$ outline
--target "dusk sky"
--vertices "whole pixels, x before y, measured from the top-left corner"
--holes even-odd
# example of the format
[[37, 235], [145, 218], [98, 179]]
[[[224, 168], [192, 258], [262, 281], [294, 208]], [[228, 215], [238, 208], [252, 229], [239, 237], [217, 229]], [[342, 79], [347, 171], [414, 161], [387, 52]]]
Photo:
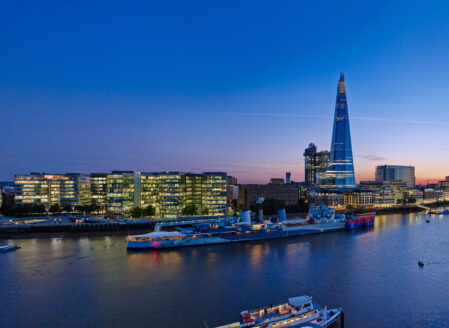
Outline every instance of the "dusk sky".
[[369, 5], [363, 1], [143, 1], [139, 4], [115, 1], [5, 1], [0, 1], [0, 108], [1, 112], [0, 181], [12, 181], [15, 174], [34, 172], [108, 172], [112, 170], [161, 171], [174, 170], [198, 172], [222, 170], [244, 182], [266, 183], [272, 177], [284, 177], [286, 171], [291, 171], [293, 181], [304, 181], [303, 151], [311, 141], [321, 150], [330, 150], [337, 82], [340, 71], [345, 73], [356, 180], [374, 179], [374, 166], [384, 164], [415, 165], [418, 183], [449, 176], [449, 1], [372, 1]]

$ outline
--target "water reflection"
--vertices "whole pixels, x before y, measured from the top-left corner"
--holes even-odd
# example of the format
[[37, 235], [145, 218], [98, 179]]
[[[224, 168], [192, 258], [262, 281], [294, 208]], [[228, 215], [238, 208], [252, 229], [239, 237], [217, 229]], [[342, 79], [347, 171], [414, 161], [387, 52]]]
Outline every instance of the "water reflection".
[[[160, 251], [126, 252], [126, 236], [76, 237], [13, 240], [23, 248], [13, 253], [0, 254], [0, 313], [5, 327], [74, 327], [94, 325], [99, 327], [120, 326], [201, 327], [205, 319], [211, 327], [236, 320], [241, 310], [284, 301], [291, 296], [310, 294], [323, 304], [345, 307], [347, 327], [390, 327], [401, 321], [401, 326], [436, 326], [449, 320], [449, 285], [446, 280], [449, 269], [448, 237], [449, 225], [448, 216], [432, 216], [430, 224], [425, 222], [426, 214], [406, 214], [402, 215], [378, 215], [374, 228], [337, 232], [278, 240], [175, 249]], [[426, 263], [423, 269], [417, 266], [418, 259]]]

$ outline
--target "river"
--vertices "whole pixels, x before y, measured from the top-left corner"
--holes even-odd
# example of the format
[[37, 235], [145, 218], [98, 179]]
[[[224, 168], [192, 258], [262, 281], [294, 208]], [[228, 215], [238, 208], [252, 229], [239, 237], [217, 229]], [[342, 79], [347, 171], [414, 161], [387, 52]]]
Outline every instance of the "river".
[[[322, 306], [344, 307], [346, 327], [440, 327], [449, 325], [449, 216], [432, 216], [431, 223], [426, 223], [424, 214], [377, 215], [374, 228], [355, 231], [343, 231], [277, 240], [158, 251], [130, 252], [126, 251], [126, 236], [70, 235], [55, 237], [0, 240], [0, 244], [14, 243], [22, 247], [17, 251], [0, 254], [0, 327], [204, 327], [204, 321], [211, 327], [237, 321], [241, 311], [286, 301], [288, 297], [306, 294], [313, 296]], [[417, 266], [420, 259], [425, 263], [424, 267]]]

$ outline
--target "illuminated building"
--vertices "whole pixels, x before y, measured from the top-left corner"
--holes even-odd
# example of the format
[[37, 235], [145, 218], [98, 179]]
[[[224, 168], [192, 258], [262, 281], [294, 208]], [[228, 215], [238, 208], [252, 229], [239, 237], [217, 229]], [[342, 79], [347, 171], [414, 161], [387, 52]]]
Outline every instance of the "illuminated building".
[[100, 212], [105, 212], [107, 208], [108, 199], [107, 198], [107, 173], [90, 173], [90, 182], [91, 192], [92, 204], [96, 205], [100, 208]]
[[130, 213], [134, 207], [134, 171], [112, 171], [112, 173], [107, 175], [107, 211], [109, 215], [116, 216], [124, 216]]
[[395, 190], [392, 185], [386, 182], [370, 181], [360, 181], [360, 188], [366, 189], [374, 191], [374, 203], [376, 207], [388, 207], [396, 205], [396, 195]]
[[317, 185], [325, 185], [327, 177], [326, 172], [329, 164], [330, 154], [328, 151], [317, 152], [317, 148], [314, 143], [310, 143], [308, 148], [306, 148], [304, 153], [305, 165], [305, 180], [306, 184], [310, 186]]
[[386, 182], [402, 181], [410, 188], [415, 187], [415, 168], [412, 166], [387, 165], [386, 165], [381, 166], [377, 166], [375, 174], [375, 180], [379, 182], [383, 181]]
[[160, 214], [160, 184], [158, 175], [154, 173], [141, 173], [140, 180], [140, 206], [142, 209], [146, 209], [150, 206], [154, 207], [155, 213]]
[[195, 209], [195, 215], [224, 215], [226, 211], [227, 197], [227, 174], [220, 172], [206, 172], [200, 174], [177, 172], [162, 172], [158, 173], [142, 173], [141, 178], [141, 189], [140, 193], [141, 201], [141, 207], [145, 208], [150, 205], [154, 207], [157, 215], [163, 218], [175, 218], [183, 215], [183, 210], [188, 206]]
[[109, 217], [124, 217], [129, 216], [134, 208], [146, 209], [150, 206], [154, 207], [156, 216], [164, 218], [175, 218], [183, 215], [183, 210], [187, 207], [193, 208], [196, 215], [222, 215], [226, 214], [227, 194], [227, 174], [220, 172], [205, 172], [201, 174], [174, 172], [143, 173], [130, 171], [113, 171], [109, 173], [93, 173], [89, 175], [77, 173], [55, 174], [33, 173], [29, 175], [15, 175], [15, 185], [17, 190], [16, 205], [30, 205], [43, 204], [47, 210], [53, 205], [65, 206], [66, 205], [74, 207], [78, 205], [86, 206], [92, 204], [99, 206], [101, 212], [107, 212]]
[[333, 129], [331, 150], [329, 164], [327, 171], [327, 182], [326, 184], [328, 188], [355, 188], [355, 182], [353, 160], [350, 131], [348, 111], [344, 78], [343, 72], [341, 74], [338, 82], [336, 103]]
[[375, 194], [374, 192], [370, 190], [356, 189], [349, 189], [344, 193], [344, 198], [345, 206], [361, 207], [364, 208], [369, 207], [373, 207], [373, 206], [375, 202]]
[[15, 187], [16, 191], [15, 200], [15, 206], [25, 205], [29, 205], [44, 204], [48, 209], [49, 205], [49, 182], [45, 179], [43, 174], [39, 173], [32, 173], [29, 175], [15, 175]]
[[323, 203], [327, 206], [333, 208], [343, 208], [345, 204], [345, 194], [341, 190], [319, 189], [311, 193], [311, 198], [315, 200], [315, 205], [319, 205]]
[[159, 213], [161, 217], [168, 218], [175, 218], [181, 216], [183, 208], [185, 207], [183, 184], [183, 174], [179, 172], [165, 172], [159, 174], [159, 192], [160, 194], [159, 199], [160, 211]]
[[449, 200], [449, 176], [447, 176], [444, 181], [440, 181], [439, 185], [443, 192], [443, 199], [445, 200]]
[[224, 215], [226, 210], [227, 181], [227, 174], [222, 172], [204, 172], [203, 175], [204, 176], [202, 206], [203, 214], [214, 215]]
[[86, 206], [92, 203], [91, 191], [90, 176], [86, 174], [76, 173], [68, 173], [62, 176], [67, 178], [61, 179], [60, 184], [60, 200], [59, 205], [63, 206], [68, 205], [73, 207], [78, 205], [82, 206]]
[[53, 205], [65, 206], [64, 205], [73, 207], [79, 205], [88, 205], [91, 203], [90, 182], [90, 178], [88, 175], [76, 173], [58, 174], [32, 173], [28, 175], [15, 175], [15, 182], [16, 193], [15, 202], [16, 206], [25, 205], [33, 205], [42, 204], [48, 209]]
[[227, 213], [231, 213], [232, 209], [236, 210], [239, 196], [239, 187], [237, 183], [237, 178], [231, 176], [227, 176]]

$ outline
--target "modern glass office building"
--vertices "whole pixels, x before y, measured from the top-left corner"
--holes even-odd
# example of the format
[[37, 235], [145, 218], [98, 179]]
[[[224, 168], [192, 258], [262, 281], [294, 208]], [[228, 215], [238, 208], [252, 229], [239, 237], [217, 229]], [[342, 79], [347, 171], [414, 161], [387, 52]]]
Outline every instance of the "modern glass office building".
[[342, 72], [338, 82], [336, 102], [334, 121], [329, 166], [327, 170], [327, 188], [339, 188], [343, 189], [348, 188], [355, 188], [355, 181], [353, 161], [348, 111], [344, 77]]
[[317, 148], [314, 143], [310, 143], [308, 147], [305, 150], [303, 155], [305, 160], [305, 180], [306, 184], [310, 186], [317, 185], [326, 185], [327, 169], [329, 165], [330, 154], [329, 151], [325, 151], [317, 152]]
[[391, 183], [395, 181], [400, 181], [406, 184], [408, 187], [413, 188], [415, 187], [415, 168], [412, 166], [388, 165], [376, 166], [375, 179], [378, 182], [389, 182]]
[[27, 204], [31, 205], [42, 204], [48, 209], [53, 205], [57, 204], [61, 206], [68, 205], [73, 206], [94, 204], [99, 206], [100, 212], [106, 212], [111, 217], [128, 217], [134, 208], [146, 209], [150, 206], [154, 207], [156, 216], [164, 218], [175, 218], [183, 215], [184, 209], [189, 206], [191, 214], [193, 208], [196, 215], [222, 215], [226, 214], [227, 194], [227, 174], [222, 172], [207, 172], [200, 174], [177, 172], [159, 172], [145, 173], [130, 171], [114, 171], [110, 173], [101, 173], [83, 174], [77, 173], [55, 174], [33, 173], [26, 175], [19, 175], [15, 176], [16, 196], [15, 201], [17, 206]]
[[53, 205], [65, 206], [65, 205], [73, 207], [79, 205], [87, 205], [91, 204], [91, 200], [90, 179], [89, 175], [76, 173], [58, 174], [32, 173], [28, 175], [15, 175], [15, 182], [16, 193], [15, 202], [16, 206], [25, 205], [33, 205], [42, 204], [48, 209]]
[[114, 216], [125, 216], [131, 212], [134, 207], [134, 171], [112, 171], [112, 173], [107, 175], [107, 212]]
[[107, 195], [107, 173], [90, 173], [90, 181], [91, 193], [92, 203], [98, 206], [101, 212], [105, 212], [107, 208], [107, 202], [108, 204]]

